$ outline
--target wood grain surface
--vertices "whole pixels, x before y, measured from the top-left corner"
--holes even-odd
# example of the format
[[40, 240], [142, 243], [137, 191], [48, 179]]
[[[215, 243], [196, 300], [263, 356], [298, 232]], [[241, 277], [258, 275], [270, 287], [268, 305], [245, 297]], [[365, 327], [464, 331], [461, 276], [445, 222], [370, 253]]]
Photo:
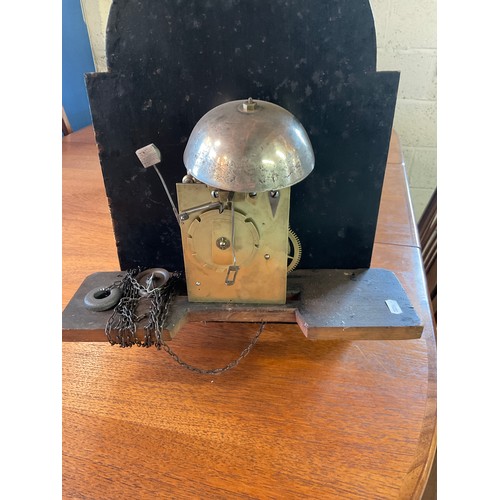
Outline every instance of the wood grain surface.
[[[397, 341], [309, 341], [296, 325], [284, 332], [267, 325], [253, 351], [235, 369], [218, 376], [199, 376], [178, 366], [161, 350], [135, 348], [123, 349], [103, 343], [63, 343], [63, 498], [97, 499], [146, 498], [421, 498], [435, 451], [436, 405], [436, 355], [434, 333], [416, 233], [398, 141], [394, 134], [388, 163], [372, 265], [394, 270], [425, 325], [421, 339]], [[96, 149], [90, 127], [63, 138], [63, 307], [91, 272], [118, 269], [114, 239]], [[224, 365], [242, 350], [257, 331], [254, 324], [199, 323], [190, 324], [170, 344], [181, 358], [208, 369]]]

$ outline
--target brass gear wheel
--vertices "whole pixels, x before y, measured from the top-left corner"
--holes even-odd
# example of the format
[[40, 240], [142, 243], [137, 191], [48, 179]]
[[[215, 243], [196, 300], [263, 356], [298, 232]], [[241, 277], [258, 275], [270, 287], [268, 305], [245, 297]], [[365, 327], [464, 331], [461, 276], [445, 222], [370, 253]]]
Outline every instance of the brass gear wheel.
[[288, 252], [287, 256], [288, 260], [287, 269], [287, 273], [292, 272], [297, 266], [299, 264], [302, 253], [302, 249], [300, 241], [297, 235], [294, 231], [289, 228], [288, 233]]

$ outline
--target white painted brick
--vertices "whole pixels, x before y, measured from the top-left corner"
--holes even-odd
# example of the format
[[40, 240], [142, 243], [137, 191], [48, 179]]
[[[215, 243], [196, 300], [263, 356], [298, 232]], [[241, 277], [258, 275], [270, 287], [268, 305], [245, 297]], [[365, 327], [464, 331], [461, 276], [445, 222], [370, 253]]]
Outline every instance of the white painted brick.
[[109, 13], [112, 2], [112, 0], [97, 0], [99, 5], [99, 9], [101, 20], [101, 28], [105, 34]]
[[377, 71], [396, 70], [401, 72], [401, 76], [394, 122], [394, 127], [398, 134], [405, 158], [407, 173], [410, 184], [414, 189], [414, 202], [416, 214], [419, 218], [435, 186], [436, 172], [435, 150], [436, 146], [436, 123], [437, 119], [436, 98], [437, 94], [436, 15], [436, 0], [379, 0], [371, 2], [377, 20], [377, 12], [386, 14], [389, 6], [389, 14], [385, 19], [383, 38], [378, 38], [378, 51]]
[[402, 147], [436, 147], [436, 117], [437, 113], [435, 101], [423, 101], [402, 99], [398, 99], [396, 106], [396, 111], [394, 121], [394, 128], [399, 136]]
[[[109, 10], [109, 5], [108, 8], [108, 12], [105, 12], [105, 18], [102, 17], [104, 11], [102, 11], [104, 0], [81, 0], [81, 7], [87, 27], [96, 72], [103, 72], [107, 71], [107, 61], [105, 51], [105, 32]], [[111, 6], [109, 0], [107, 0]]]
[[392, 2], [392, 6], [388, 21], [385, 46], [395, 49], [420, 48], [437, 48], [436, 35], [437, 16], [436, 9], [436, 0], [397, 0]]
[[100, 58], [100, 63], [103, 69], [98, 70], [105, 72], [107, 71], [107, 58], [105, 50], [106, 31], [109, 14], [110, 8], [113, 0], [98, 0], [100, 17], [100, 29], [102, 33], [104, 44], [103, 43], [104, 49], [102, 53], [103, 54], [99, 54]]
[[413, 163], [414, 153], [414, 148], [410, 147], [402, 147], [403, 160], [404, 162], [407, 175], [408, 179], [410, 178], [411, 171]]
[[391, 3], [390, 0], [370, 0], [370, 3], [375, 23], [376, 35], [377, 47], [381, 47], [385, 45], [386, 42], [387, 26], [390, 10]]
[[404, 162], [407, 166], [411, 164], [413, 159], [414, 151], [414, 147], [410, 146], [401, 146]]
[[390, 70], [396, 70], [401, 72], [398, 96], [401, 99], [411, 99], [432, 100], [436, 100], [436, 68], [437, 58], [435, 50], [420, 50], [422, 49], [401, 50], [379, 49], [377, 56], [377, 71]]
[[409, 179], [410, 187], [413, 188], [430, 188], [432, 189], [436, 187], [437, 179], [437, 148], [429, 148], [427, 149], [415, 149], [414, 153], [412, 171]]
[[432, 188], [411, 188], [410, 191], [411, 200], [415, 218], [418, 222], [425, 208], [433, 193], [434, 189]]

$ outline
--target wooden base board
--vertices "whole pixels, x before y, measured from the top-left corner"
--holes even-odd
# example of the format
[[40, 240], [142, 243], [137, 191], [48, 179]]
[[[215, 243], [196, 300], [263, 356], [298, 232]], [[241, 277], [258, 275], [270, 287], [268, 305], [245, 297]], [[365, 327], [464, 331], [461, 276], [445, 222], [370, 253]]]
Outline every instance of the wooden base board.
[[[264, 322], [281, 324], [285, 329], [288, 324], [297, 324], [308, 339], [317, 340], [391, 340], [420, 338], [423, 326], [399, 281], [393, 273], [384, 269], [372, 268], [368, 269], [342, 270], [323, 269], [311, 270], [296, 270], [288, 276], [289, 297], [285, 305], [270, 305], [223, 303], [190, 303], [185, 296], [176, 296], [164, 325], [164, 340], [170, 340], [175, 337], [186, 323], [199, 321], [222, 322]], [[85, 295], [94, 288], [107, 286], [123, 277], [124, 272], [97, 272], [86, 278], [65, 309], [62, 318], [62, 341], [94, 342], [107, 340], [103, 330], [112, 311], [96, 312], [86, 309], [83, 302]], [[143, 335], [144, 321], [138, 324], [138, 335]]]

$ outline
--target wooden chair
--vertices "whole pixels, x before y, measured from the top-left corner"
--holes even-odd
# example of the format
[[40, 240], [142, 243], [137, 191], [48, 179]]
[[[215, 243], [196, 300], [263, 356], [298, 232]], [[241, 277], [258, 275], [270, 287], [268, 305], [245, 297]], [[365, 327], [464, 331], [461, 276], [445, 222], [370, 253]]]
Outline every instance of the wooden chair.
[[421, 246], [422, 256], [433, 313], [435, 321], [437, 325], [437, 188], [436, 188], [423, 213], [418, 224], [418, 228]]
[[63, 136], [69, 135], [69, 134], [73, 132], [73, 131], [68, 118], [65, 112], [64, 107], [62, 107], [62, 132]]
[[[418, 226], [423, 261], [434, 319], [437, 325], [437, 188], [436, 188], [423, 213], [419, 221]], [[437, 450], [426, 488], [421, 500], [436, 500], [437, 496]]]

